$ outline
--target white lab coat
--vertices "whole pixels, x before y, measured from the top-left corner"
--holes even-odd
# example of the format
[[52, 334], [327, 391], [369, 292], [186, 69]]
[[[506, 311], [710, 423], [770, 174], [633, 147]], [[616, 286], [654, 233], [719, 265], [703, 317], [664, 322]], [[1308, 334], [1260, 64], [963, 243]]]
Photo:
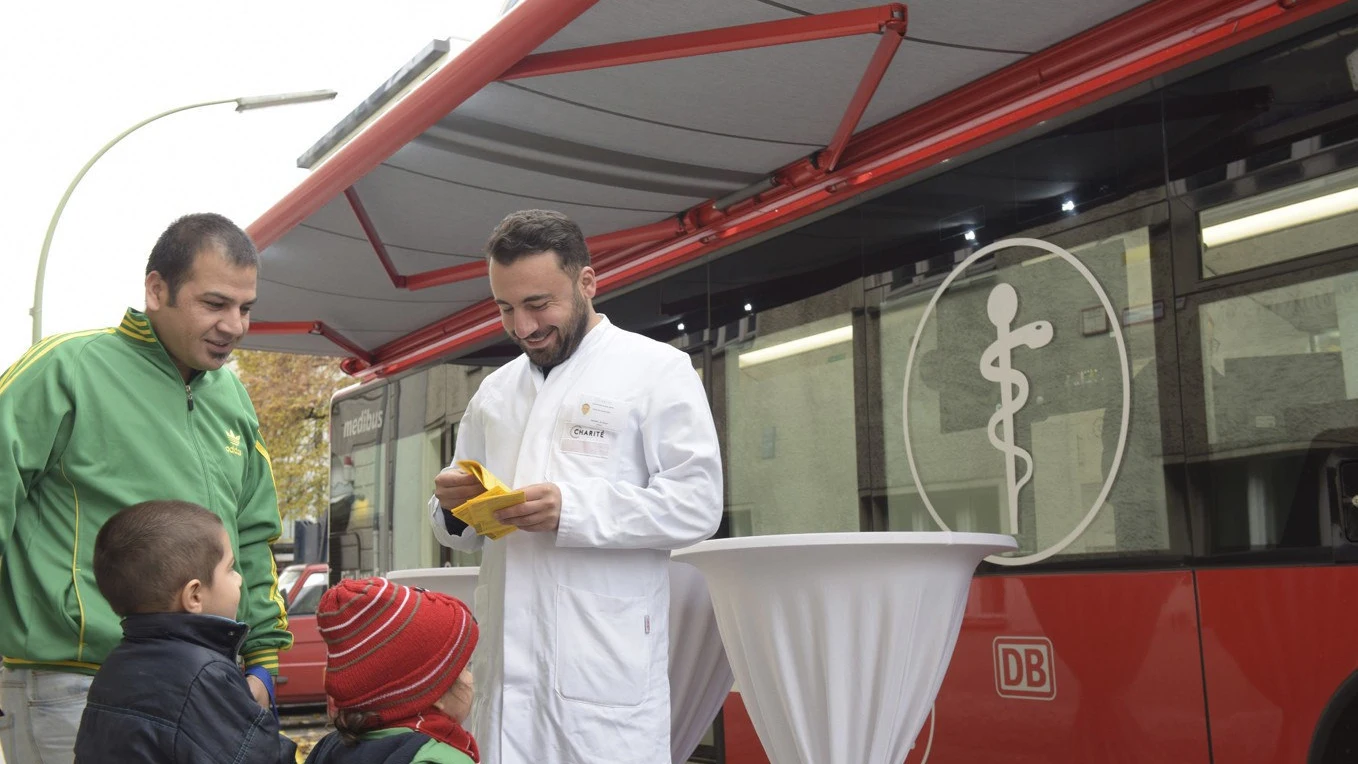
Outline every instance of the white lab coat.
[[436, 498], [430, 501], [430, 522], [440, 543], [466, 551], [484, 550], [473, 607], [482, 634], [471, 665], [478, 689], [470, 723], [486, 764], [668, 764], [670, 760], [670, 698], [668, 682], [669, 551], [699, 542], [716, 532], [723, 505], [721, 462], [714, 424], [701, 381], [684, 352], [613, 326], [604, 318], [586, 335], [575, 353], [546, 376], [523, 355], [488, 376], [470, 403], [458, 430], [455, 460], [477, 460], [513, 488], [553, 481], [563, 496], [558, 532], [517, 532], [489, 543], [469, 528], [455, 538], [448, 533]]

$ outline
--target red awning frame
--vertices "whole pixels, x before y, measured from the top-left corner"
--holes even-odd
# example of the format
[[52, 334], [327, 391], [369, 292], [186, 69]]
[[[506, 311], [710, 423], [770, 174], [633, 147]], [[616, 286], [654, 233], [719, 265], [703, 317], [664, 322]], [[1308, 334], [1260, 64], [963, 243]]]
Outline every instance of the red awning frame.
[[250, 331], [257, 334], [270, 335], [286, 335], [309, 334], [323, 336], [337, 346], [351, 353], [355, 359], [370, 364], [375, 362], [376, 358], [372, 353], [320, 321], [304, 322], [256, 322], [251, 325]]
[[[352, 185], [479, 90], [494, 81], [873, 32], [883, 35], [828, 147], [774, 172], [765, 187], [722, 208], [712, 199], [666, 221], [589, 238], [601, 295], [840, 203], [852, 196], [960, 155], [1200, 59], [1342, 4], [1345, 0], [1156, 0], [860, 133], [853, 132], [905, 33], [906, 11], [900, 4], [531, 55], [533, 51], [597, 0], [526, 0], [515, 10], [317, 170], [250, 227], [249, 234], [263, 250], [340, 193], [344, 192], [395, 287], [416, 290], [485, 275], [484, 261], [403, 276], [395, 270]], [[488, 299], [368, 352], [319, 322], [256, 322], [251, 331], [281, 334], [318, 333], [353, 354], [341, 367], [361, 379], [390, 375], [494, 338], [501, 331], [496, 306]]]
[[[497, 79], [503, 81], [619, 66], [873, 33], [883, 36], [826, 152], [827, 159], [819, 164], [832, 170], [878, 87], [906, 33], [907, 7], [895, 3], [882, 6], [830, 13], [573, 49], [527, 56]], [[414, 291], [487, 276], [487, 265], [484, 260], [407, 275], [398, 273], [375, 226], [359, 199], [357, 189], [351, 185], [343, 191], [360, 225], [394, 287]], [[678, 217], [672, 220], [592, 237], [586, 241], [592, 254], [604, 254], [624, 246], [661, 241], [686, 232]]]

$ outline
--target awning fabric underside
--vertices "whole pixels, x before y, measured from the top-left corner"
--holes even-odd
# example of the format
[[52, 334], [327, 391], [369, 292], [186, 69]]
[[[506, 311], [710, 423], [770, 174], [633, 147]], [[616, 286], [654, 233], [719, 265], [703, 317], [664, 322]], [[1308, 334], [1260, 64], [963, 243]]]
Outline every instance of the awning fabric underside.
[[[1051, 47], [1092, 30], [1127, 48], [1099, 54], [1110, 67], [1136, 49], [1134, 34], [1155, 35], [1162, 46], [1200, 34], [1205, 20], [1256, 15], [1266, 24], [1283, 11], [1271, 2], [1092, 0], [924, 0], [902, 5], [865, 6], [853, 0], [565, 0], [524, 0], [483, 36], [374, 122], [366, 131], [410, 135], [391, 151], [375, 150], [377, 136], [361, 134], [327, 160], [312, 177], [250, 228], [264, 249], [256, 324], [246, 347], [357, 357], [350, 370], [377, 364], [439, 337], [486, 323], [489, 292], [481, 249], [489, 232], [507, 212], [525, 208], [558, 209], [581, 224], [599, 266], [629, 262], [799, 187], [863, 163], [891, 146], [892, 134], [910, 131], [910, 113], [927, 113], [936, 101], [981, 80], [1033, 88], [1060, 85], [1062, 60], [1087, 73], [1097, 64], [1088, 44]], [[534, 33], [546, 40], [504, 67], [486, 60]], [[447, 350], [483, 344], [491, 335], [481, 328]], [[429, 112], [444, 97], [457, 102], [451, 112]], [[693, 244], [710, 250], [723, 245], [720, 234]], [[1025, 75], [1001, 79], [1033, 61], [1042, 64]], [[983, 91], [996, 107], [1005, 94]]]

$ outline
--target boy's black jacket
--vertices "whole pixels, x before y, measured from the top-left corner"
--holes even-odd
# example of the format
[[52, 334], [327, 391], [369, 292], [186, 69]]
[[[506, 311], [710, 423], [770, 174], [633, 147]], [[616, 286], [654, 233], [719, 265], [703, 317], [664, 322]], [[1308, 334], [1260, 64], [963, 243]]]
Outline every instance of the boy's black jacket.
[[122, 622], [124, 638], [103, 663], [93, 681], [76, 740], [75, 755], [76, 764], [201, 764], [294, 764], [297, 746], [280, 734], [274, 715], [256, 704], [235, 658], [249, 630], [246, 624], [211, 615], [168, 613], [127, 616]]
[[312, 750], [305, 764], [409, 764], [431, 738], [421, 733], [411, 733], [364, 741], [352, 748], [343, 746], [339, 732], [332, 732], [320, 741]]

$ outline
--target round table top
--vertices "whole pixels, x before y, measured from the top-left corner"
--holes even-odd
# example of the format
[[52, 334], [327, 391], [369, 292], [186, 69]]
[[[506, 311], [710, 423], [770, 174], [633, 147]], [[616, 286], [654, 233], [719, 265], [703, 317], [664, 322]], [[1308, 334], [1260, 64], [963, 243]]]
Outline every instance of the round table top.
[[677, 560], [702, 554], [739, 550], [820, 547], [840, 547], [851, 548], [899, 546], [974, 546], [994, 548], [995, 553], [1018, 549], [1017, 541], [1011, 536], [998, 534], [939, 531], [935, 532], [859, 532], [788, 534], [738, 537], [708, 540], [694, 546], [673, 552], [671, 557]]
[[479, 567], [437, 567], [435, 568], [414, 568], [395, 570], [389, 572], [386, 577], [391, 580], [398, 580], [403, 577], [451, 576], [455, 577], [462, 576], [479, 576]]

